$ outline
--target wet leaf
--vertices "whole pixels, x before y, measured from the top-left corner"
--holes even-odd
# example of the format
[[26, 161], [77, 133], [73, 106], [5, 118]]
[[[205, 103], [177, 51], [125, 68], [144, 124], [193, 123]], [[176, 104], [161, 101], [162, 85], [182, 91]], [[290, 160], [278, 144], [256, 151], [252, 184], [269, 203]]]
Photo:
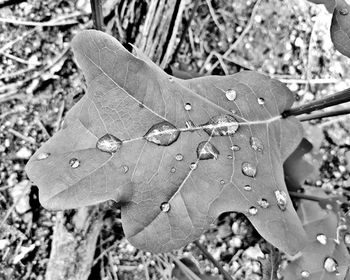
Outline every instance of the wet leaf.
[[[244, 213], [263, 237], [276, 247], [289, 254], [294, 254], [302, 248], [306, 237], [285, 186], [282, 163], [298, 145], [302, 137], [302, 128], [295, 118], [280, 119], [281, 113], [292, 106], [293, 94], [280, 82], [254, 72], [243, 72], [225, 77], [213, 76], [184, 80], [170, 77], [137, 50], [138, 58], [127, 52], [115, 38], [98, 31], [83, 31], [72, 41], [76, 59], [86, 78], [88, 86], [87, 94], [66, 114], [65, 127], [40, 148], [25, 167], [29, 177], [38, 185], [40, 200], [45, 207], [53, 209], [69, 209], [98, 203], [111, 199], [121, 203], [124, 232], [132, 244], [146, 251], [161, 252], [181, 247], [197, 238], [222, 212], [233, 211]], [[113, 135], [101, 151], [95, 145], [104, 135]], [[204, 141], [211, 144], [200, 149], [211, 155], [202, 160], [197, 148]], [[285, 200], [282, 211], [277, 202], [276, 192], [282, 193]], [[38, 160], [37, 155], [49, 152], [49, 157]], [[267, 207], [260, 207], [262, 199], [266, 200]], [[232, 91], [237, 95], [232, 101]], [[227, 89], [231, 92], [227, 99]]]
[[350, 5], [344, 0], [337, 0], [337, 4], [334, 10], [332, 20], [330, 34], [331, 32], [331, 38], [336, 49], [345, 56], [350, 57]]

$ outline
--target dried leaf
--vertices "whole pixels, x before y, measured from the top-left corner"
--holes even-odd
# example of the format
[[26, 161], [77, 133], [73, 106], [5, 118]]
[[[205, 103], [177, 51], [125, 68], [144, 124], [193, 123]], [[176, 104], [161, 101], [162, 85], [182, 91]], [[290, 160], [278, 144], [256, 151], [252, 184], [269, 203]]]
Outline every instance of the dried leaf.
[[[299, 122], [293, 116], [282, 120], [281, 113], [292, 106], [293, 100], [291, 92], [280, 82], [254, 72], [244, 72], [224, 77], [214, 76], [185, 80], [170, 77], [138, 51], [138, 58], [126, 51], [116, 39], [99, 31], [83, 31], [72, 41], [76, 59], [83, 71], [88, 85], [88, 92], [68, 113], [63, 128], [34, 154], [26, 168], [28, 175], [39, 187], [41, 203], [47, 208], [56, 209], [76, 208], [112, 199], [122, 204], [122, 218], [124, 230], [131, 243], [137, 247], [147, 251], [160, 252], [178, 248], [196, 239], [222, 212], [235, 211], [244, 213], [263, 237], [276, 247], [289, 254], [294, 254], [302, 248], [306, 237], [285, 186], [282, 163], [298, 145], [302, 137], [302, 130]], [[259, 203], [263, 198], [268, 202], [263, 205]], [[99, 141], [102, 136], [104, 141], [110, 139], [111, 143]], [[49, 154], [43, 160], [41, 154]], [[101, 151], [97, 147], [104, 147]]]

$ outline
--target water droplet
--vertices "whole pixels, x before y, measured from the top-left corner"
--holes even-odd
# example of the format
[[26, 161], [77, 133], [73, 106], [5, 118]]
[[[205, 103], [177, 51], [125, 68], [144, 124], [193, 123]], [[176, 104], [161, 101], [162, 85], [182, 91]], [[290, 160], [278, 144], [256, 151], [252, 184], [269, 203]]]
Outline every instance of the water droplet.
[[43, 160], [48, 158], [51, 154], [46, 152], [43, 152], [37, 155], [37, 160]]
[[327, 238], [325, 234], [317, 234], [316, 239], [320, 244], [325, 245], [327, 244]]
[[195, 170], [197, 167], [197, 163], [193, 162], [190, 164], [190, 169], [193, 170]]
[[240, 147], [236, 145], [233, 145], [229, 148], [233, 151], [239, 151], [240, 149]]
[[192, 120], [188, 120], [187, 122], [186, 120], [186, 128], [189, 129], [194, 129], [196, 127]]
[[174, 82], [174, 78], [173, 77], [170, 77], [168, 78], [169, 82], [172, 82], [170, 83]]
[[265, 199], [263, 198], [257, 201], [257, 202], [260, 207], [265, 209], [269, 207], [270, 206], [268, 201]]
[[304, 279], [306, 279], [310, 277], [310, 272], [309, 272], [305, 270], [303, 271], [301, 271], [301, 277]]
[[251, 191], [252, 189], [253, 188], [249, 185], [245, 185], [244, 188], [245, 191]]
[[254, 167], [251, 163], [245, 162], [243, 162], [242, 165], [242, 173], [247, 176], [250, 177], [254, 178], [255, 177], [257, 172], [256, 167]]
[[220, 182], [221, 185], [224, 185], [225, 183], [224, 179], [223, 181], [222, 179]]
[[259, 138], [255, 137], [250, 137], [250, 144], [253, 149], [254, 150], [258, 152], [263, 152], [263, 144], [261, 140]]
[[255, 207], [253, 206], [249, 208], [248, 213], [253, 216], [257, 214], [258, 213], [258, 209]]
[[103, 152], [112, 153], [113, 153], [117, 152], [120, 148], [122, 144], [122, 141], [118, 138], [111, 134], [108, 133], [103, 136], [99, 138], [96, 144], [96, 148]]
[[70, 158], [69, 164], [73, 169], [78, 168], [80, 165], [80, 161], [76, 158], [72, 158], [71, 160]]
[[286, 209], [287, 201], [287, 194], [283, 191], [277, 191], [279, 190], [275, 191], [275, 195], [277, 202], [278, 207], [283, 211]]
[[209, 142], [205, 141], [198, 143], [197, 151], [197, 155], [198, 159], [202, 160], [213, 159], [217, 159], [219, 154], [219, 152], [214, 145], [213, 145]]
[[227, 159], [233, 159], [233, 156], [231, 155], [227, 155]]
[[169, 212], [171, 207], [170, 205], [171, 204], [167, 202], [163, 202], [160, 206], [161, 211], [164, 212]]
[[178, 161], [182, 161], [184, 157], [183, 156], [182, 154], [177, 154], [175, 157], [176, 160]]
[[168, 146], [175, 142], [178, 138], [180, 134], [180, 132], [175, 126], [170, 123], [166, 121], [162, 121], [162, 122], [156, 124], [152, 126], [144, 136], [147, 141], [154, 143], [161, 146]]
[[227, 91], [226, 89], [225, 95], [226, 93], [226, 98], [230, 101], [234, 101], [236, 99], [237, 95], [236, 91], [233, 89], [228, 89]]
[[170, 171], [171, 173], [175, 173], [176, 172], [176, 168], [174, 167], [172, 167]]
[[222, 115], [217, 115], [210, 118], [209, 122], [203, 125], [204, 127], [204, 131], [211, 136], [226, 136], [233, 135], [237, 130], [239, 126], [238, 122], [236, 120], [233, 116], [224, 114]]
[[331, 257], [327, 257], [324, 262], [323, 266], [326, 271], [330, 273], [333, 273], [338, 271], [338, 265], [336, 261], [332, 258]]
[[230, 110], [232, 114], [236, 114], [237, 113], [236, 110], [232, 109]]
[[129, 170], [129, 167], [127, 165], [123, 165], [122, 168], [125, 175]]
[[192, 109], [192, 105], [190, 103], [186, 103], [184, 106], [184, 108], [186, 111], [190, 111]]
[[346, 233], [344, 236], [344, 242], [346, 245], [350, 245], [350, 233]]
[[348, 15], [349, 12], [347, 8], [343, 8], [339, 10], [339, 12], [340, 14], [346, 16], [344, 15]]
[[265, 103], [265, 99], [260, 97], [257, 99], [259, 105], [264, 105]]

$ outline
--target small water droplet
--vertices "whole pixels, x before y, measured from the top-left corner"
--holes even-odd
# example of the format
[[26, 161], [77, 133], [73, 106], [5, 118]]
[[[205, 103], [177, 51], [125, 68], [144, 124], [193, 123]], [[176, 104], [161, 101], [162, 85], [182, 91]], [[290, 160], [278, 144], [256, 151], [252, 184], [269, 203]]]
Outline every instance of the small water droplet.
[[234, 101], [235, 100], [237, 96], [237, 92], [233, 89], [229, 89], [225, 91], [226, 98], [230, 101]]
[[178, 161], [182, 161], [184, 157], [182, 154], [177, 154], [175, 157], [176, 160]]
[[209, 142], [205, 141], [198, 143], [197, 151], [197, 155], [198, 159], [202, 160], [213, 159], [217, 159], [219, 154], [219, 152], [214, 145], [213, 145]]
[[170, 205], [171, 204], [167, 202], [163, 202], [160, 206], [161, 211], [164, 212], [169, 212], [171, 207]]
[[304, 279], [306, 279], [310, 277], [310, 272], [305, 270], [303, 271], [301, 271], [301, 277]]
[[156, 124], [152, 126], [144, 136], [147, 141], [154, 143], [161, 146], [168, 146], [175, 142], [178, 138], [180, 134], [180, 132], [175, 126], [170, 123], [166, 121], [162, 121], [162, 122]]
[[172, 82], [170, 83], [174, 82], [174, 78], [173, 77], [170, 77], [168, 78], [169, 82]]
[[339, 13], [344, 16], [347, 15], [348, 15], [349, 12], [347, 8], [343, 8], [339, 10]]
[[48, 158], [51, 154], [46, 152], [43, 152], [37, 155], [37, 160], [43, 160]]
[[275, 195], [277, 202], [278, 207], [283, 211], [286, 209], [287, 203], [287, 194], [283, 191], [281, 191], [277, 190], [276, 192], [275, 190]]
[[259, 105], [264, 105], [265, 103], [265, 99], [261, 97], [260, 96], [257, 100]]
[[186, 111], [190, 111], [192, 109], [192, 105], [190, 103], [186, 103], [184, 106], [184, 108]]
[[227, 159], [233, 159], [233, 156], [231, 155], [227, 155]]
[[191, 130], [192, 129], [196, 128], [196, 127], [192, 120], [188, 120], [187, 122], [186, 120], [186, 128]]
[[270, 206], [268, 201], [265, 199], [263, 198], [257, 201], [257, 202], [260, 207], [265, 209], [269, 207]]
[[233, 116], [224, 114], [220, 115], [217, 115], [210, 118], [209, 122], [203, 125], [204, 126], [204, 130], [208, 135], [213, 136], [226, 136], [233, 135], [237, 130], [239, 126], [238, 122], [236, 120]]
[[325, 245], [327, 244], [327, 238], [325, 234], [317, 234], [316, 239], [320, 244]]
[[236, 145], [233, 145], [229, 148], [233, 151], [239, 151], [240, 149], [240, 147]]
[[117, 152], [120, 148], [122, 144], [122, 141], [118, 138], [111, 134], [108, 133], [103, 136], [99, 138], [96, 144], [96, 148], [103, 152], [112, 153], [113, 153]]
[[253, 216], [257, 214], [258, 213], [258, 209], [255, 207], [253, 206], [249, 208], [248, 213]]
[[230, 110], [233, 115], [237, 113], [237, 111], [233, 109]]
[[123, 165], [122, 168], [125, 175], [129, 170], [129, 167], [127, 165]]
[[255, 137], [250, 137], [250, 144], [253, 149], [254, 150], [258, 152], [263, 152], [263, 144], [261, 140], [259, 138]]
[[76, 158], [72, 158], [71, 160], [70, 158], [69, 164], [73, 169], [78, 168], [80, 165], [80, 161]]
[[224, 180], [220, 180], [220, 184], [223, 185], [225, 184], [225, 181]]
[[324, 262], [324, 265], [323, 266], [326, 271], [330, 273], [333, 273], [338, 271], [338, 266], [337, 261], [330, 257], [327, 257]]
[[350, 233], [346, 233], [344, 236], [344, 242], [346, 245], [350, 245]]
[[197, 163], [193, 162], [190, 164], [190, 169], [193, 170], [195, 170], [197, 167]]
[[253, 188], [249, 185], [245, 185], [244, 188], [245, 191], [251, 191], [252, 189]]
[[172, 167], [170, 171], [171, 173], [175, 173], [176, 172], [176, 168], [174, 167]]
[[251, 163], [245, 162], [243, 162], [242, 165], [242, 173], [247, 176], [250, 177], [254, 178], [255, 177], [257, 172], [256, 167], [254, 167]]

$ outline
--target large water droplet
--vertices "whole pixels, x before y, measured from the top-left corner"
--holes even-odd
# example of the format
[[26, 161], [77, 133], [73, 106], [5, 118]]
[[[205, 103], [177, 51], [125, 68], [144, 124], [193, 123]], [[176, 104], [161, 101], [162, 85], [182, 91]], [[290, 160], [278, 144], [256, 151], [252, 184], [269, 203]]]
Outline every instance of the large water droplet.
[[258, 209], [254, 206], [253, 206], [249, 208], [248, 213], [253, 216], [257, 214], [258, 213]]
[[171, 207], [170, 205], [171, 204], [167, 202], [163, 202], [160, 206], [161, 211], [164, 212], [169, 212]]
[[344, 242], [346, 245], [350, 245], [350, 233], [346, 233], [344, 236]]
[[233, 151], [239, 151], [240, 149], [240, 147], [236, 145], [233, 145], [229, 148]]
[[269, 207], [269, 202], [265, 199], [263, 198], [257, 201], [257, 202], [260, 207], [265, 209]]
[[242, 173], [247, 176], [250, 177], [254, 178], [256, 175], [257, 171], [256, 167], [252, 165], [253, 164], [247, 162], [243, 162], [242, 165]]
[[175, 173], [176, 172], [176, 168], [174, 167], [173, 166], [170, 170], [171, 173]]
[[255, 137], [250, 137], [250, 144], [252, 148], [256, 151], [261, 152], [263, 152], [263, 143], [259, 138]]
[[219, 152], [214, 145], [213, 145], [209, 142], [205, 141], [198, 143], [197, 152], [197, 157], [201, 160], [213, 159], [217, 159], [219, 154]]
[[323, 264], [325, 270], [330, 273], [333, 273], [338, 271], [338, 266], [337, 261], [330, 257], [327, 257], [324, 262], [324, 266]]
[[246, 185], [243, 187], [245, 191], [251, 191], [252, 189], [253, 188], [249, 185]]
[[260, 105], [264, 105], [265, 103], [265, 102], [264, 98], [260, 97], [258, 99], [258, 104]]
[[175, 126], [170, 123], [166, 121], [162, 121], [162, 122], [156, 124], [152, 126], [144, 136], [147, 141], [154, 143], [161, 146], [166, 146], [170, 145], [175, 142], [178, 138], [180, 134], [180, 132]]
[[283, 191], [281, 191], [277, 190], [276, 192], [275, 190], [275, 195], [277, 202], [278, 207], [283, 211], [286, 209], [287, 203], [287, 194]]
[[123, 165], [122, 168], [122, 169], [125, 175], [129, 170], [129, 167], [127, 165]]
[[175, 157], [176, 160], [178, 161], [182, 161], [184, 157], [182, 154], [177, 154]]
[[190, 169], [193, 170], [195, 170], [197, 167], [197, 163], [193, 162], [190, 164]]
[[235, 100], [237, 96], [237, 92], [233, 89], [229, 89], [225, 91], [226, 98], [230, 101], [234, 101]]
[[99, 138], [96, 144], [96, 148], [103, 152], [112, 153], [113, 153], [117, 152], [120, 148], [122, 144], [122, 141], [118, 138], [111, 134], [108, 133], [103, 136]]
[[325, 245], [327, 244], [327, 238], [325, 234], [317, 234], [316, 239], [320, 244]]
[[339, 13], [344, 16], [347, 15], [348, 15], [349, 12], [347, 8], [343, 8], [339, 10]]
[[301, 271], [301, 277], [304, 279], [306, 279], [310, 277], [310, 272], [305, 270], [303, 271]]
[[184, 106], [184, 108], [186, 111], [190, 111], [192, 109], [192, 105], [190, 103], [186, 103]]
[[233, 135], [237, 130], [239, 126], [238, 122], [236, 120], [233, 116], [225, 114], [221, 114], [223, 115], [217, 115], [210, 118], [209, 122], [203, 125], [204, 127], [204, 131], [210, 135], [211, 136], [226, 136]]
[[78, 168], [80, 165], [80, 161], [76, 158], [72, 158], [71, 160], [70, 158], [69, 164], [73, 169]]
[[37, 156], [37, 160], [43, 160], [48, 158], [51, 154], [46, 152], [41, 152], [43, 153], [39, 153]]

